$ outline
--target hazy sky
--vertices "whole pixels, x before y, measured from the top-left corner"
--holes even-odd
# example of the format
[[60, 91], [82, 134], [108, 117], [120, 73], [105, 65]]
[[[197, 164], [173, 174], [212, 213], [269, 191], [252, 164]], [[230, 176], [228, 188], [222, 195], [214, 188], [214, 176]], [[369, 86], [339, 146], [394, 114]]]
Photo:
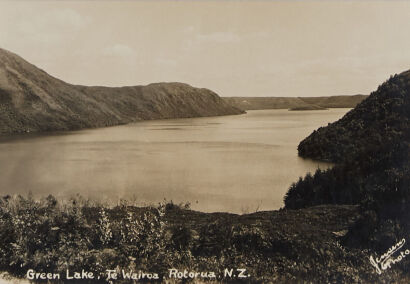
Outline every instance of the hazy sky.
[[271, 1], [83, 1], [0, 1], [0, 46], [16, 53], [56, 77], [75, 84], [116, 86], [147, 84], [152, 82], [173, 81], [185, 82], [195, 86], [210, 88], [222, 96], [318, 96], [369, 93], [390, 75], [410, 68], [410, 2], [388, 1], [319, 1], [315, 2], [295, 1], [287, 2]]

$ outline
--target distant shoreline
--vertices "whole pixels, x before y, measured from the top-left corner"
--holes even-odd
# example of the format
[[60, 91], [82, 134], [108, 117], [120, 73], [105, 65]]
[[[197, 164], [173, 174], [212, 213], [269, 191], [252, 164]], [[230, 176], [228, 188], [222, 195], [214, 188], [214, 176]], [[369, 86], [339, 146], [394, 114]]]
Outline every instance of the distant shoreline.
[[344, 108], [353, 108], [368, 96], [358, 94], [360, 95], [333, 96], [317, 97], [220, 97], [225, 101], [235, 107], [245, 110], [279, 109], [311, 110], [314, 109]]

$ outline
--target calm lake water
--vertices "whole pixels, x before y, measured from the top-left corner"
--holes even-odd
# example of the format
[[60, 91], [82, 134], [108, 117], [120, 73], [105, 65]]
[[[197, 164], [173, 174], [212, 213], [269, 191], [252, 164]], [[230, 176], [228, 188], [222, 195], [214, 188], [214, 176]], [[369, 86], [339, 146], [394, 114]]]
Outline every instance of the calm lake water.
[[58, 197], [66, 197], [78, 193], [87, 197], [117, 202], [120, 197], [138, 201], [140, 205], [156, 203], [165, 199], [177, 202], [190, 202], [193, 209], [210, 212], [217, 211], [226, 211], [240, 213], [280, 208], [283, 204], [283, 197], [292, 182], [309, 172], [313, 172], [318, 168], [328, 168], [329, 164], [298, 158], [297, 153], [297, 144], [315, 129], [341, 118], [349, 109], [333, 109], [322, 111], [303, 111], [269, 110], [249, 111], [246, 115], [201, 118], [148, 121], [121, 126], [97, 129], [36, 136], [4, 137], [0, 139], [0, 194], [26, 194], [30, 191], [36, 196], [43, 196], [51, 193]]

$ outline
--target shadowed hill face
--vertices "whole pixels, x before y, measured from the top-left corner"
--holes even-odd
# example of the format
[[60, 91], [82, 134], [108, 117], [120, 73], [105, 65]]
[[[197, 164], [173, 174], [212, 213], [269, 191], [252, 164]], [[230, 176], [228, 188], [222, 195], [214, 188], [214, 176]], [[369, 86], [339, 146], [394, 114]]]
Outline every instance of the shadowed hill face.
[[[293, 184], [285, 196], [285, 207], [290, 208], [299, 208], [322, 204], [360, 204], [363, 210], [376, 213], [364, 214], [362, 223], [356, 227], [360, 233], [351, 231], [353, 242], [368, 241], [371, 237], [379, 244], [384, 240], [394, 242], [391, 226], [385, 230], [387, 235], [380, 235], [383, 230], [377, 231], [378, 226], [382, 227], [383, 220], [394, 219], [404, 236], [410, 233], [409, 213], [410, 205], [410, 71], [392, 77], [384, 83], [364, 101], [338, 121], [327, 126], [320, 128], [305, 139], [298, 145], [299, 155], [305, 157], [333, 161], [338, 163], [332, 169], [325, 171], [318, 170], [314, 175], [309, 174], [304, 178]], [[378, 216], [379, 220], [368, 217], [373, 214]], [[365, 232], [358, 227], [366, 228]]]
[[370, 147], [378, 147], [387, 143], [395, 139], [403, 140], [405, 135], [408, 135], [410, 122], [410, 70], [398, 75], [392, 77], [355, 108], [338, 121], [329, 125], [328, 127], [322, 127], [301, 142], [298, 148], [299, 156], [336, 162], [340, 162], [364, 152]]
[[244, 112], [225, 102], [215, 93], [207, 89], [194, 88], [186, 84], [178, 83], [158, 83], [145, 86], [123, 87], [118, 88], [78, 86], [69, 84], [53, 77], [16, 55], [0, 48], [0, 133], [17, 133], [22, 132], [64, 130], [108, 126], [148, 119], [176, 118], [240, 114]]

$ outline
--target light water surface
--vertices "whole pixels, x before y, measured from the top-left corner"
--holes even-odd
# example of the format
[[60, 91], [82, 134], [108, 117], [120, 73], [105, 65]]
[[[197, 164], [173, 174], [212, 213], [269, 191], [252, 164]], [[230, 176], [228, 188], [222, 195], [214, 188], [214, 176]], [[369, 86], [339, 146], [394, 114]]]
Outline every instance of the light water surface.
[[78, 193], [86, 197], [111, 200], [117, 202], [119, 198], [127, 198], [139, 201], [141, 205], [160, 202], [165, 199], [177, 202], [190, 202], [193, 209], [210, 212], [217, 211], [226, 211], [240, 213], [280, 208], [283, 204], [283, 197], [292, 182], [309, 172], [313, 172], [318, 168], [328, 168], [329, 164], [304, 159], [297, 157], [297, 144], [314, 130], [342, 117], [349, 109], [331, 109], [320, 111], [304, 111], [270, 110], [248, 111], [246, 115], [148, 121], [114, 127], [44, 135], [17, 137], [4, 137], [0, 139], [0, 194], [26, 194], [30, 191], [36, 196], [43, 196], [51, 193], [58, 197], [66, 197]]

